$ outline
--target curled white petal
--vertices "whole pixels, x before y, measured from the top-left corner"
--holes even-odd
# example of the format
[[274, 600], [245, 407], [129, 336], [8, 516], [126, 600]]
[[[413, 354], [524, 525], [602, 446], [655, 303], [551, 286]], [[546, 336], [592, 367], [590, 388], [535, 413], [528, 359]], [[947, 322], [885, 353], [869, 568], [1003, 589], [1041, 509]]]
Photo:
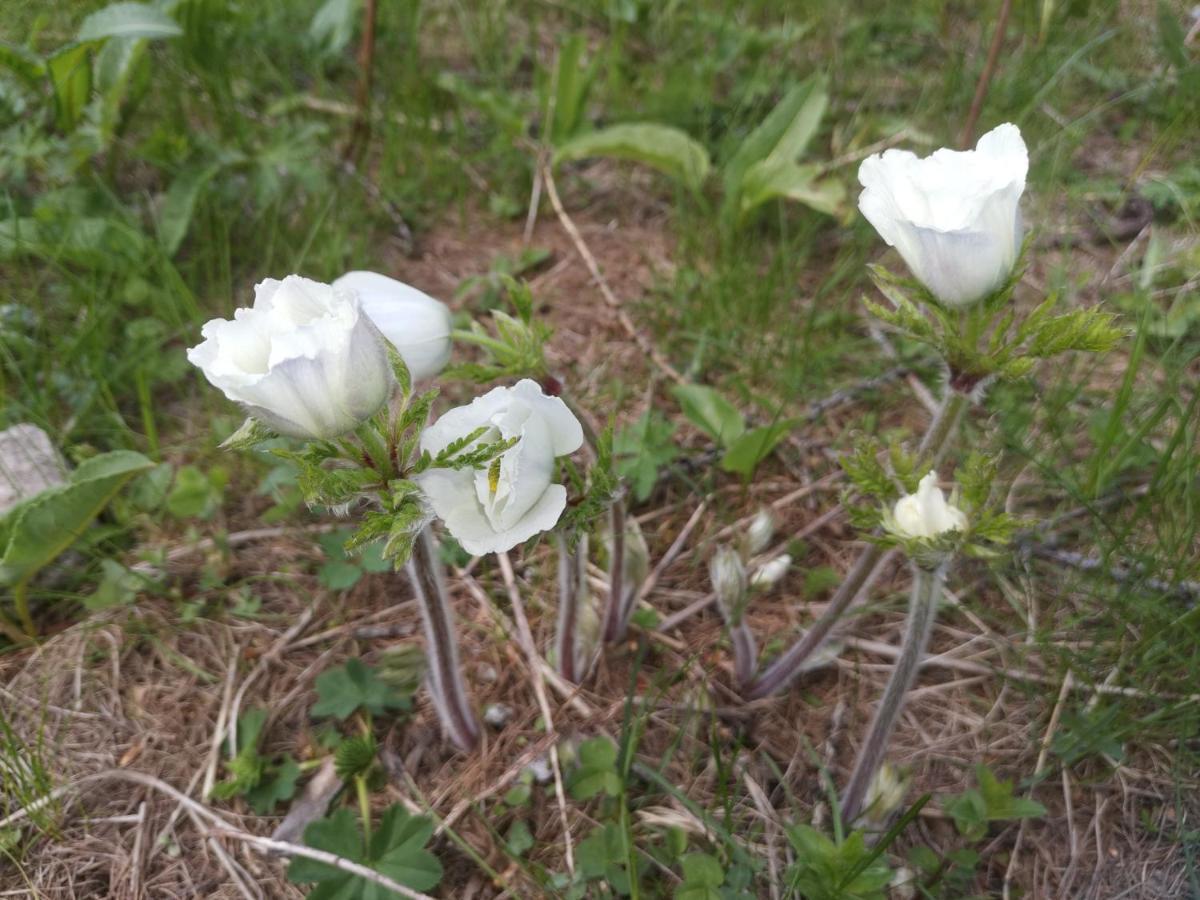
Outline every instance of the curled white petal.
[[363, 312], [373, 321], [383, 335], [398, 351], [415, 381], [429, 379], [441, 372], [449, 362], [451, 351], [452, 315], [445, 304], [409, 285], [381, 274], [368, 271], [352, 271], [333, 281], [333, 288], [352, 291], [358, 295]]

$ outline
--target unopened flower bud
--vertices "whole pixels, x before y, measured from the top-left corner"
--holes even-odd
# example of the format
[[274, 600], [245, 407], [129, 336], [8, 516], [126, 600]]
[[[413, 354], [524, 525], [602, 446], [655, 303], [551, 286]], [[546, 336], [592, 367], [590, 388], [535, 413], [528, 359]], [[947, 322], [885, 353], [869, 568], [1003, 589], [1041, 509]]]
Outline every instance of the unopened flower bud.
[[894, 765], [884, 762], [879, 769], [867, 792], [863, 807], [868, 816], [875, 821], [881, 821], [902, 805], [909, 786], [909, 779]]
[[764, 507], [758, 511], [742, 536], [740, 546], [743, 558], [748, 559], [762, 552], [770, 542], [774, 534], [776, 526], [775, 517], [768, 508]]
[[792, 563], [792, 557], [786, 553], [765, 562], [754, 574], [751, 579], [751, 586], [757, 590], [768, 590], [773, 587], [784, 578]]
[[727, 545], [720, 545], [709, 563], [710, 577], [718, 606], [728, 625], [735, 626], [740, 624], [745, 610], [748, 591], [748, 583], [746, 570], [739, 554]]
[[903, 538], [933, 538], [950, 531], [965, 531], [968, 526], [967, 517], [962, 511], [947, 501], [937, 484], [937, 474], [932, 470], [922, 478], [915, 493], [900, 498], [893, 508], [894, 530]]

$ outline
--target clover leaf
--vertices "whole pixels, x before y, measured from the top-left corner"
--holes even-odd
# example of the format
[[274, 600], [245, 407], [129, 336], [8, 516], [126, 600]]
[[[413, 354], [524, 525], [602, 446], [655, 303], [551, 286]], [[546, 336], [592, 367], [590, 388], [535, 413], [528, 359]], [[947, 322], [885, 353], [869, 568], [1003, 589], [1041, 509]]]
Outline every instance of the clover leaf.
[[372, 715], [381, 715], [389, 708], [408, 708], [409, 700], [398, 695], [371, 669], [359, 659], [350, 659], [345, 664], [322, 673], [315, 681], [319, 699], [310, 712], [315, 717], [330, 715], [343, 721], [361, 707]]
[[[441, 864], [425, 847], [433, 833], [433, 822], [429, 817], [412, 815], [398, 803], [386, 809], [365, 847], [359, 824], [350, 809], [343, 807], [327, 817], [311, 823], [304, 832], [305, 844], [367, 867], [404, 886], [420, 891], [428, 891], [440, 882], [443, 872]], [[292, 883], [313, 883], [317, 885], [308, 895], [309, 900], [392, 900], [401, 894], [330, 865], [303, 857], [295, 857], [290, 861], [287, 876]]]
[[577, 800], [586, 800], [600, 793], [616, 797], [622, 789], [622, 780], [616, 769], [617, 747], [607, 738], [599, 737], [583, 742], [579, 748], [580, 765], [571, 778], [570, 785], [571, 796]]

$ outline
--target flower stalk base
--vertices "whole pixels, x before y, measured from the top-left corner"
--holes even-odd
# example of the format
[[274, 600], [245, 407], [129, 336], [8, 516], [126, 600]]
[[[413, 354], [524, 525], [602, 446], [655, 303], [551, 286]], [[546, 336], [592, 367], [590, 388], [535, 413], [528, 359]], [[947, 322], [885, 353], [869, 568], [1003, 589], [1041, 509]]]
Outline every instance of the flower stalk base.
[[946, 563], [930, 570], [914, 564], [909, 614], [901, 651], [871, 725], [842, 798], [841, 813], [843, 822], [850, 823], [861, 813], [863, 800], [880, 766], [890, 738], [909, 691], [915, 679], [931, 634], [944, 584]]
[[555, 536], [558, 554], [559, 614], [556, 642], [557, 667], [560, 675], [569, 682], [578, 683], [587, 673], [588, 666], [580, 646], [580, 622], [586, 586], [587, 536], [581, 535], [574, 550], [570, 549], [567, 537], [557, 532]]
[[429, 669], [428, 686], [441, 723], [451, 741], [462, 750], [469, 751], [475, 747], [480, 737], [480, 728], [470, 705], [462, 678], [452, 614], [446, 593], [440, 564], [430, 529], [425, 527], [416, 539], [406, 570], [420, 607], [426, 640]]

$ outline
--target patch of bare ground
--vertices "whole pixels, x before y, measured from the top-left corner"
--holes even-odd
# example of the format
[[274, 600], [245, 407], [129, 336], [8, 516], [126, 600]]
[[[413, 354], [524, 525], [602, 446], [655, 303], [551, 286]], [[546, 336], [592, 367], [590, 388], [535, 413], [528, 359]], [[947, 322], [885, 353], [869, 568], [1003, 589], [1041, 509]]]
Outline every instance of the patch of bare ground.
[[[769, 503], [779, 516], [778, 543], [802, 535], [805, 551], [784, 583], [752, 606], [751, 622], [762, 643], [780, 646], [821, 612], [825, 593], [806, 594], [802, 572], [823, 565], [845, 572], [857, 549], [837, 506], [839, 483], [825, 446], [857, 415], [852, 405], [834, 408], [745, 488], [731, 482], [701, 497], [688, 479], [670, 478], [638, 513], [655, 563], [694, 521], [695, 526], [644, 600], [676, 624], [609, 649], [582, 688], [550, 693], [554, 733], [549, 738], [539, 724], [529, 662], [514, 637], [508, 593], [494, 559], [478, 560], [450, 578], [466, 673], [477, 708], [501, 702], [515, 713], [501, 729], [489, 728], [477, 753], [458, 754], [442, 739], [427, 698], [382, 741], [391, 779], [377, 804], [401, 801], [430, 811], [498, 875], [494, 878], [443, 832], [435, 847], [447, 870], [440, 897], [540, 896], [501, 849], [509, 815], [494, 804], [526, 763], [544, 752], [549, 743], [620, 731], [631, 686], [645, 718], [638, 757], [653, 767], [666, 758], [665, 777], [779, 873], [791, 856], [781, 828], [789, 822], [830, 818], [821, 771], [843, 784], [886, 677], [902, 628], [906, 574], [895, 564], [841, 632], [839, 652], [781, 696], [747, 705], [736, 694], [720, 621], [705, 605], [707, 552], [727, 527]], [[321, 754], [308, 713], [316, 674], [354, 655], [371, 661], [395, 644], [421, 640], [417, 611], [402, 575], [371, 576], [340, 596], [321, 589], [313, 572], [319, 557], [308, 524], [256, 532], [261, 502], [248, 493], [224, 525], [236, 537], [215, 545], [175, 542], [165, 565], [184, 596], [199, 590], [196, 573], [205, 557], [227, 581], [252, 578], [262, 603], [259, 619], [202, 619], [181, 626], [171, 601], [155, 599], [66, 628], [38, 647], [0, 660], [5, 712], [19, 735], [40, 754], [63, 790], [50, 809], [51, 832], [33, 841], [18, 866], [0, 861], [0, 887], [49, 898], [301, 897], [302, 890], [285, 882], [283, 861], [225, 837], [187, 801], [163, 791], [164, 784], [203, 804], [230, 826], [267, 836], [280, 818], [252, 816], [242, 803], [204, 800], [203, 789], [220, 771], [223, 726], [251, 706], [269, 710], [266, 749], [312, 760]], [[1027, 640], [1026, 623], [986, 588], [980, 569], [963, 566], [888, 756], [912, 775], [911, 797], [962, 791], [981, 760], [1006, 779], [1037, 771], [1067, 692], [1094, 694], [1097, 686], [1064, 678]], [[1040, 782], [1033, 793], [1050, 810], [1044, 819], [999, 827], [983, 845], [977, 892], [1043, 897], [1184, 897], [1187, 873], [1177, 845], [1169, 841], [1179, 785], [1165, 748], [1142, 747], [1117, 766], [1083, 765]], [[570, 388], [593, 410], [610, 409], [612, 382], [634, 387], [620, 411], [624, 420], [644, 410], [665, 377], [623, 327], [552, 212], [543, 211], [530, 243], [551, 249], [552, 259], [532, 277], [534, 292], [556, 330], [551, 355]], [[663, 212], [593, 184], [588, 207], [572, 214], [616, 296], [634, 310], [672, 259]], [[439, 296], [450, 297], [465, 277], [484, 273], [497, 253], [515, 254], [523, 244], [523, 227], [466, 215], [424, 235], [416, 258], [395, 258], [391, 273]], [[517, 563], [516, 575], [538, 647], [545, 651], [554, 632], [553, 554], [544, 542]], [[533, 860], [553, 870], [563, 870], [565, 836], [553, 792], [535, 792], [529, 820], [536, 839]], [[962, 844], [951, 821], [932, 803], [895, 847], [902, 852], [917, 842], [945, 852]], [[666, 821], [703, 838], [707, 827], [678, 800], [662, 793], [633, 825], [642, 834]], [[1011, 601], [1046, 615], [1054, 577], [1033, 568]], [[897, 399], [887, 424], [922, 428], [924, 413], [902, 381], [880, 389]], [[569, 803], [570, 840], [576, 844], [592, 826], [587, 807]], [[971, 610], [994, 606], [1012, 627], [999, 632]], [[714, 802], [732, 772], [732, 807]]]

